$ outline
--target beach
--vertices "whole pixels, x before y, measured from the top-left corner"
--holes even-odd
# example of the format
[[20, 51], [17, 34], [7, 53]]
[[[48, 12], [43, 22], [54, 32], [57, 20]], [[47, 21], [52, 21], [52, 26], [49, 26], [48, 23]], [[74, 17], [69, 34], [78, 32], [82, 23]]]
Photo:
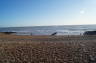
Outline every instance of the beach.
[[39, 36], [27, 36], [13, 35], [9, 35], [0, 33], [0, 63], [96, 63], [96, 37], [95, 35], [93, 36], [74, 35], [70, 35], [60, 36], [61, 35], [55, 36], [49, 36], [47, 35], [43, 36], [45, 35]]

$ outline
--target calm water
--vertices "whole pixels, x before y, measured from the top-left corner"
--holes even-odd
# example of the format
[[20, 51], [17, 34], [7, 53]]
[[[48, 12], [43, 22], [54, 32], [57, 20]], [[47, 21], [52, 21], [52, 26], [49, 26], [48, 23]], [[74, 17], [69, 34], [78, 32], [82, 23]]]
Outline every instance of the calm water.
[[20, 35], [32, 35], [30, 34], [35, 35], [50, 35], [55, 32], [57, 32], [57, 35], [79, 35], [84, 33], [85, 31], [96, 30], [96, 25], [72, 25], [68, 26], [69, 25], [65, 26], [38, 26], [34, 27], [36, 26], [32, 27], [14, 27], [4, 28], [0, 28], [0, 32], [18, 32], [15, 34]]

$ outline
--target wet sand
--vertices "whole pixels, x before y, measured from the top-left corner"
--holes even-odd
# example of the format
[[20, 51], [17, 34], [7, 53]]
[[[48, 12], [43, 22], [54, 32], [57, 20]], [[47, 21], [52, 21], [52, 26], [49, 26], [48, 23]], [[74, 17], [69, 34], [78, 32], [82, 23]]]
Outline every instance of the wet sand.
[[0, 34], [0, 63], [96, 63], [96, 36], [78, 36], [80, 35], [76, 36], [22, 36], [10, 35]]

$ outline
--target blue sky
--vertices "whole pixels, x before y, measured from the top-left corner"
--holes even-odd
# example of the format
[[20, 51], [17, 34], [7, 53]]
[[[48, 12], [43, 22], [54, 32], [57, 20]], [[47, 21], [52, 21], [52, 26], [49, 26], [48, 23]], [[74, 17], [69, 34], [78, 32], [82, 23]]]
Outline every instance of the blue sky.
[[0, 0], [0, 27], [7, 27], [22, 26], [36, 26], [51, 25], [72, 25], [87, 24], [96, 24], [96, 0]]

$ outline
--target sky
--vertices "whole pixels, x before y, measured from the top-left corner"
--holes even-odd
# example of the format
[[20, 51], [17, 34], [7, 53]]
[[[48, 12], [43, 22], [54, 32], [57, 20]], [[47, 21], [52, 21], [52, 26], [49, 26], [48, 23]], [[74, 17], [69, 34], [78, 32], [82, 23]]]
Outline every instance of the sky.
[[74, 25], [89, 24], [96, 24], [96, 0], [0, 0], [0, 27], [9, 27], [24, 26], [39, 26], [54, 25]]

